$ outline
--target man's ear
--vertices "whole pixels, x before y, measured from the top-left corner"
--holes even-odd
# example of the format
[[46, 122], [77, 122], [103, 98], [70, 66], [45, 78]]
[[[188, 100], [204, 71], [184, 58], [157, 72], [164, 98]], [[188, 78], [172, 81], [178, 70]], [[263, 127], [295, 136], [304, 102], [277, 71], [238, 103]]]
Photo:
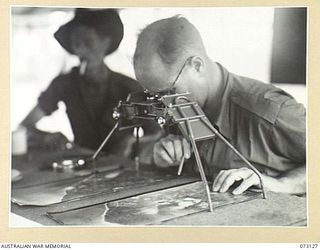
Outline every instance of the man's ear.
[[193, 68], [198, 72], [200, 73], [203, 72], [205, 64], [204, 65], [204, 61], [201, 57], [197, 56], [195, 56], [191, 58], [190, 63]]

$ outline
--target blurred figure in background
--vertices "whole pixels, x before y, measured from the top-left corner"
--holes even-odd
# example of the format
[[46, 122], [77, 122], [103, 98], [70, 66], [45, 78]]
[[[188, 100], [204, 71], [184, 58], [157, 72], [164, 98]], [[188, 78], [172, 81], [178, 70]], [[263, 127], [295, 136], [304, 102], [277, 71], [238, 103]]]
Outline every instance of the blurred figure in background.
[[[69, 73], [60, 75], [56, 77], [45, 91], [41, 93], [37, 104], [22, 122], [21, 125], [27, 128], [30, 135], [40, 133], [35, 128], [35, 124], [43, 117], [49, 115], [57, 109], [57, 105], [59, 101], [63, 101], [66, 106], [66, 111], [69, 118], [74, 136], [74, 143], [80, 146], [96, 150], [100, 144], [115, 124], [112, 115], [113, 108], [118, 104], [119, 100], [125, 99], [129, 93], [142, 90], [136, 82], [136, 81], [121, 74], [112, 71], [104, 64], [104, 58], [115, 51], [118, 47], [123, 37], [123, 25], [117, 11], [113, 9], [101, 9], [97, 10], [81, 9], [76, 9], [75, 16], [72, 20], [60, 27], [54, 36], [63, 48], [71, 54], [78, 56], [80, 60], [80, 65], [72, 69]], [[128, 156], [133, 140], [131, 131], [118, 132], [104, 148], [105, 151], [116, 153], [122, 153]], [[45, 143], [53, 145], [62, 145], [68, 140], [60, 133], [54, 133], [45, 135]]]

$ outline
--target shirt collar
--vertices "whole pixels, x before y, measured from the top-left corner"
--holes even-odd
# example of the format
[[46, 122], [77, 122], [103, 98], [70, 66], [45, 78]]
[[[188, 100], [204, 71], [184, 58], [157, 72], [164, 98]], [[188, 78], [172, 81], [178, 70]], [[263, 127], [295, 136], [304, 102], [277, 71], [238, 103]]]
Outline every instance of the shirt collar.
[[230, 78], [230, 74], [221, 64], [217, 63], [216, 63], [218, 66], [220, 70], [222, 77], [224, 88], [222, 92], [221, 97], [218, 101], [214, 102], [210, 102], [212, 103], [216, 103], [213, 105], [217, 107], [217, 108], [207, 106], [207, 108], [205, 105], [204, 111], [208, 118], [212, 124], [218, 126], [220, 133], [222, 133], [225, 137], [230, 139], [231, 137], [230, 116], [229, 118], [230, 108], [230, 95], [232, 88], [232, 83], [229, 78]]

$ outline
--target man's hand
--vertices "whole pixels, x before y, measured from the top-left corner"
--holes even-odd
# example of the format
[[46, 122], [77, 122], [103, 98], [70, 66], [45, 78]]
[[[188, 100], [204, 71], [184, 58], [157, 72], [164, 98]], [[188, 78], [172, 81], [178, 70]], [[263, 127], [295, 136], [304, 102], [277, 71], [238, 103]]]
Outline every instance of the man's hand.
[[251, 169], [245, 168], [242, 168], [238, 169], [222, 170], [215, 179], [213, 185], [213, 191], [216, 192], [225, 192], [233, 185], [235, 181], [242, 181], [241, 183], [232, 193], [236, 195], [242, 193], [252, 186], [259, 186], [260, 182], [258, 177]]
[[153, 150], [153, 158], [156, 165], [160, 167], [166, 167], [179, 165], [183, 157], [188, 160], [191, 156], [191, 147], [187, 140], [181, 136], [169, 135], [167, 137], [163, 138], [154, 145]]
[[69, 148], [67, 147], [71, 147], [71, 142], [69, 146], [68, 142], [69, 142], [67, 138], [61, 133], [60, 132], [57, 132], [53, 133], [48, 133], [44, 138], [44, 144], [48, 146], [50, 149], [57, 150], [55, 149], [64, 150]]
[[63, 134], [59, 132], [51, 133], [39, 130], [37, 128], [33, 127], [29, 127], [27, 131], [28, 139], [28, 147], [35, 148], [40, 148], [52, 150], [64, 150], [69, 149], [73, 147], [73, 143], [68, 141], [68, 140]]

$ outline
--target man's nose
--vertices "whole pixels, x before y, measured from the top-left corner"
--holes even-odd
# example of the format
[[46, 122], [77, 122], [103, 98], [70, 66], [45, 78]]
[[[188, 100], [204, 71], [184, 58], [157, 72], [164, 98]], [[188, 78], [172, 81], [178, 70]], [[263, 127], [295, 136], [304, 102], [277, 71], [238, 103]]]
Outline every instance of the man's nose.
[[81, 43], [79, 43], [75, 46], [74, 46], [73, 50], [75, 54], [79, 55], [77, 56], [82, 56], [87, 54], [87, 50], [86, 46], [85, 46]]

